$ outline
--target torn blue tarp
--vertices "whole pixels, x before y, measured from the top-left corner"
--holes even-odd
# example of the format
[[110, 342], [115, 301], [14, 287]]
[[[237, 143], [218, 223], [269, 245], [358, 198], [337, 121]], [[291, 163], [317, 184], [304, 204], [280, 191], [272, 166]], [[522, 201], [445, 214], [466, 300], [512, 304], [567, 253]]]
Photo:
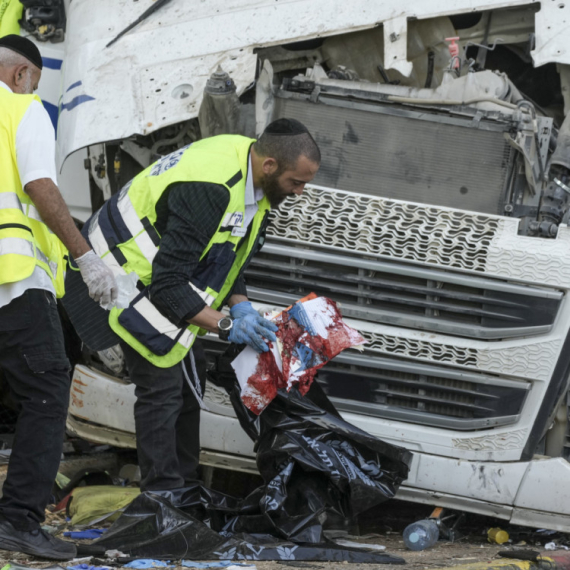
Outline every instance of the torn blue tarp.
[[76, 531], [72, 531], [64, 532], [64, 536], [73, 538], [74, 539], [96, 539], [100, 537], [107, 529], [86, 529], [88, 530]]

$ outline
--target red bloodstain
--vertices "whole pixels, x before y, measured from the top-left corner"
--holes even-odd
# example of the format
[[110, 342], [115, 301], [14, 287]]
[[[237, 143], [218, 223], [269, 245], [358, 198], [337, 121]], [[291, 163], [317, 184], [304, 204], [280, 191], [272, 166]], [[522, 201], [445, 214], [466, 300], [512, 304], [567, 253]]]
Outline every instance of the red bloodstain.
[[317, 370], [345, 349], [366, 342], [359, 333], [342, 322], [342, 317], [335, 302], [327, 298], [323, 298], [327, 306], [321, 311], [332, 321], [327, 328], [327, 338], [312, 336], [286, 311], [280, 314], [274, 321], [278, 328], [276, 335], [282, 345], [282, 373], [279, 368], [271, 351], [263, 353], [259, 356], [255, 372], [248, 380], [247, 388], [242, 391], [242, 399], [247, 408], [259, 415], [272, 400], [276, 397], [278, 389], [287, 388], [291, 369], [291, 361], [295, 354], [295, 345], [300, 342], [309, 348], [315, 355], [313, 359], [316, 365], [301, 373], [296, 380], [297, 386], [301, 394], [305, 395], [309, 390]]

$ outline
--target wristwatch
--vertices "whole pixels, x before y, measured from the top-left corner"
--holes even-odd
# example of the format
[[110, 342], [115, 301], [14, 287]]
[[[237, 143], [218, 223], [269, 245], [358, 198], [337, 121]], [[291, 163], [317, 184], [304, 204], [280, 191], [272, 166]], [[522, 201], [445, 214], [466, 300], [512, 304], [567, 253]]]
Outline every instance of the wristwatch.
[[230, 316], [225, 316], [219, 320], [217, 324], [219, 331], [219, 338], [224, 341], [228, 341], [231, 330], [233, 326], [233, 320]]

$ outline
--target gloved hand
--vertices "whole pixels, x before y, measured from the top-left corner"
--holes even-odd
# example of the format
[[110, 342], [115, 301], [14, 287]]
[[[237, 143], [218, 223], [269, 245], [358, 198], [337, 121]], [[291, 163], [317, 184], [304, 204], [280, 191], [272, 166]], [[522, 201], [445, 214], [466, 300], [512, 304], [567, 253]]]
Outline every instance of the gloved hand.
[[269, 348], [264, 338], [275, 343], [276, 339], [274, 332], [278, 330], [277, 326], [270, 321], [262, 317], [255, 311], [253, 311], [241, 317], [235, 318], [228, 339], [230, 342], [238, 344], [247, 344], [259, 353], [268, 351]]
[[233, 319], [237, 319], [253, 313], [258, 314], [258, 312], [253, 308], [252, 304], [248, 301], [244, 301], [234, 305], [230, 310], [230, 315]]
[[118, 297], [118, 287], [114, 276], [110, 268], [96, 255], [94, 251], [91, 250], [75, 260], [80, 270], [82, 277], [88, 288], [90, 297], [95, 301], [99, 303], [102, 308], [109, 311]]

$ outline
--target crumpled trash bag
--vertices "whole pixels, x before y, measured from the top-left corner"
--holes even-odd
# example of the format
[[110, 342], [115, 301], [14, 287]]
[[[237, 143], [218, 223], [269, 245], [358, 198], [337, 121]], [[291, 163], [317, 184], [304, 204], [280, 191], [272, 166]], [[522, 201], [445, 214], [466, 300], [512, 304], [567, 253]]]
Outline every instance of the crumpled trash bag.
[[123, 514], [96, 544], [109, 549], [118, 548], [130, 557], [175, 560], [185, 558], [191, 558], [195, 560], [285, 560], [342, 561], [362, 563], [380, 563], [403, 564], [403, 559], [385, 554], [347, 549], [331, 543], [315, 545], [296, 544], [270, 535], [256, 535], [242, 534], [229, 537], [216, 532], [190, 515], [173, 506], [169, 500], [153, 493], [143, 493], [128, 506]]
[[256, 462], [266, 486], [253, 492], [250, 502], [261, 505], [261, 512], [249, 517], [244, 511], [228, 522], [224, 530], [236, 532], [269, 532], [295, 541], [321, 542], [323, 527], [345, 523], [360, 513], [394, 497], [399, 485], [407, 477], [412, 455], [406, 449], [383, 442], [342, 419], [317, 382], [313, 382], [308, 393], [303, 397], [295, 387], [289, 392], [280, 389], [276, 398], [259, 417], [249, 411], [242, 401], [231, 363], [235, 355], [236, 347], [232, 347], [218, 359], [216, 372], [211, 379], [228, 390], [232, 403], [242, 427], [256, 444]]
[[134, 498], [140, 494], [140, 490], [136, 488], [107, 485], [95, 485], [84, 487], [78, 487], [73, 490], [70, 501], [67, 506], [67, 514], [71, 519], [71, 525], [78, 527], [94, 524], [103, 520], [115, 520], [121, 513], [125, 506], [129, 504]]
[[411, 455], [407, 450], [385, 443], [343, 420], [316, 381], [304, 397], [297, 388], [282, 390], [259, 417], [249, 411], [240, 399], [240, 388], [231, 365], [237, 347], [231, 347], [218, 361], [211, 380], [228, 390], [241, 425], [256, 444], [257, 464], [265, 484], [242, 500], [205, 488], [199, 483], [187, 488], [157, 493], [144, 493], [137, 497], [106, 533], [95, 543], [109, 549], [118, 549], [133, 557], [174, 560], [182, 558], [224, 560], [325, 560], [367, 563], [403, 563], [402, 559], [386, 554], [342, 547], [325, 538], [323, 529], [344, 528], [360, 513], [394, 496], [401, 482], [407, 477]]

